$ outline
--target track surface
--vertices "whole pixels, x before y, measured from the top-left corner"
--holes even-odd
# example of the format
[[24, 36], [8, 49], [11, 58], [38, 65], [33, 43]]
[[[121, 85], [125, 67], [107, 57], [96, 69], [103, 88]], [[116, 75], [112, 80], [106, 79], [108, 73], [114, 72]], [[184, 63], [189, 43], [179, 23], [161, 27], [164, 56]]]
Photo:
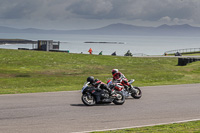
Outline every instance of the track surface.
[[3, 133], [53, 133], [57, 132], [62, 133], [78, 132], [109, 129], [128, 127], [147, 125], [180, 121], [194, 119], [200, 119], [200, 84], [189, 84], [185, 85], [154, 86], [150, 87], [141, 87], [143, 94], [142, 98], [138, 100], [130, 98], [121, 106], [112, 104], [106, 105], [101, 105], [90, 107], [85, 106], [81, 101], [81, 91], [67, 92], [58, 92], [25, 94], [7, 95], [0, 95], [0, 132]]

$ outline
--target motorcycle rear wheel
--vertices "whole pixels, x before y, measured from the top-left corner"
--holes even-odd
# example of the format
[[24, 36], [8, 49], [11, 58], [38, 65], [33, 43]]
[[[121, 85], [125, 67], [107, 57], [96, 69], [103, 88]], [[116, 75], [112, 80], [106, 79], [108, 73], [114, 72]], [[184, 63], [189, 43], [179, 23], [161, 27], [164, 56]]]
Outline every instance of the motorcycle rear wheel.
[[137, 91], [137, 93], [131, 93], [131, 96], [136, 99], [140, 99], [142, 95], [142, 92], [139, 87], [134, 87]]
[[124, 104], [125, 100], [125, 96], [120, 92], [117, 92], [116, 90], [116, 97], [113, 101], [114, 104], [116, 105], [120, 105]]
[[94, 96], [86, 94], [83, 94], [81, 98], [83, 103], [88, 106], [92, 106], [96, 104], [96, 102]]

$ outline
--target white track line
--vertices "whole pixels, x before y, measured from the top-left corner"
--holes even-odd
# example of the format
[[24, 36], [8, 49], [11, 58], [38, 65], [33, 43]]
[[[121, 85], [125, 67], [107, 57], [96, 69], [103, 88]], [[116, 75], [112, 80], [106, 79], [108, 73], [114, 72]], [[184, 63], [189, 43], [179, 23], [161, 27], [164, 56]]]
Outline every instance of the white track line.
[[104, 131], [119, 130], [124, 129], [135, 128], [146, 127], [160, 125], [164, 125], [176, 123], [182, 123], [187, 122], [196, 121], [200, 120], [200, 118], [198, 119], [193, 119], [189, 120], [177, 121], [165, 123], [152, 124], [148, 125], [134, 126], [130, 127], [116, 128], [109, 129], [99, 130], [88, 131], [76, 132], [72, 132], [75, 133], [87, 133], [91, 132]]

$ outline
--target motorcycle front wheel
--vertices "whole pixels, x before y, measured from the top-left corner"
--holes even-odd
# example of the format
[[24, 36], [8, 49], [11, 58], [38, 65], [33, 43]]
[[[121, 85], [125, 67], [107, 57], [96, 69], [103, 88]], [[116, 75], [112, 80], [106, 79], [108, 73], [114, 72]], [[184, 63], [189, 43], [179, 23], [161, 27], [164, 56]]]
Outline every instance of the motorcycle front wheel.
[[137, 90], [136, 94], [135, 92], [130, 94], [132, 95], [131, 96], [136, 99], [140, 99], [142, 95], [142, 90], [141, 92], [140, 88], [136, 87], [133, 87]]
[[94, 96], [86, 94], [83, 94], [81, 98], [83, 103], [88, 106], [92, 106], [96, 104], [96, 102]]
[[120, 105], [124, 104], [125, 100], [125, 97], [121, 92], [117, 92], [117, 90], [115, 96], [116, 94], [116, 96], [114, 100], [113, 101], [114, 104], [116, 105]]

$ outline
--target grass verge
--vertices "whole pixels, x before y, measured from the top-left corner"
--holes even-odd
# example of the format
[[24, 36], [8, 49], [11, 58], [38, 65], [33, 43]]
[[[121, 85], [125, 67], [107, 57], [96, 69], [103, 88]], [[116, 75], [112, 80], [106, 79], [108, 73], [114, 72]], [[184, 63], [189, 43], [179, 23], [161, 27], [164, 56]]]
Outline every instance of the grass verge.
[[147, 86], [164, 85], [181, 84], [200, 83], [200, 62], [191, 63], [186, 66], [177, 66], [178, 60], [177, 58], [162, 58], [158, 57], [146, 58], [111, 56], [88, 55], [51, 52], [33, 51], [16, 50], [12, 50], [0, 49], [0, 90], [0, 94], [30, 93], [35, 92], [65, 91], [80, 90], [87, 77], [92, 75], [106, 83], [107, 78], [112, 77], [111, 72], [112, 68], [118, 68], [129, 79], [133, 78], [137, 81], [133, 84], [136, 86]]
[[98, 132], [91, 132], [94, 133], [200, 133], [200, 121], [191, 121], [193, 122], [177, 123], [165, 125], [150, 126], [148, 127], [135, 128], [119, 130], [108, 131]]

